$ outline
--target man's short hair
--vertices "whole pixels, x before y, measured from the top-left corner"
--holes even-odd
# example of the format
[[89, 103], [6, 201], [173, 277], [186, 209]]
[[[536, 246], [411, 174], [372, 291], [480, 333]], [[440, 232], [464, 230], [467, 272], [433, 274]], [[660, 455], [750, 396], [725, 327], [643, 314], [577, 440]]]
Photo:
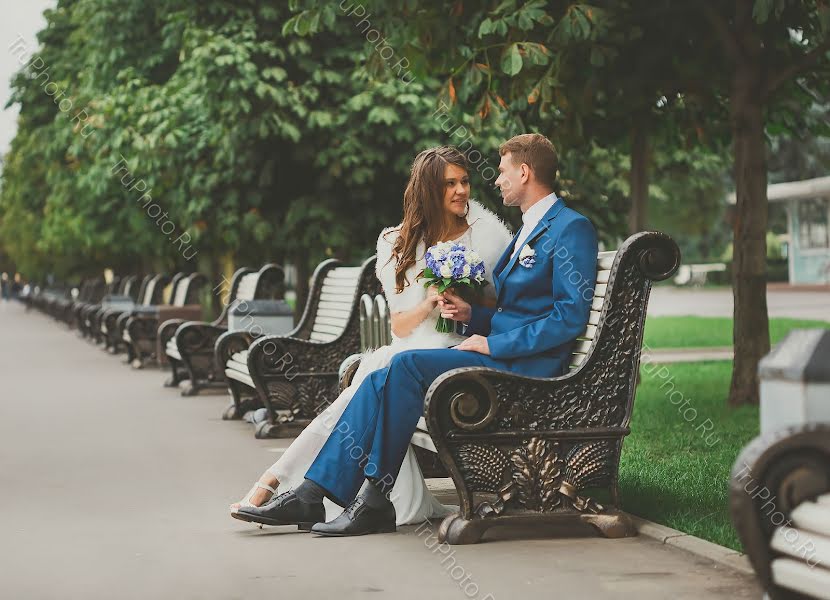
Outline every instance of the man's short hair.
[[552, 143], [546, 136], [536, 133], [517, 135], [500, 145], [499, 150], [500, 155], [511, 154], [512, 161], [516, 165], [527, 164], [532, 170], [537, 180], [542, 184], [553, 189], [559, 166], [558, 156]]

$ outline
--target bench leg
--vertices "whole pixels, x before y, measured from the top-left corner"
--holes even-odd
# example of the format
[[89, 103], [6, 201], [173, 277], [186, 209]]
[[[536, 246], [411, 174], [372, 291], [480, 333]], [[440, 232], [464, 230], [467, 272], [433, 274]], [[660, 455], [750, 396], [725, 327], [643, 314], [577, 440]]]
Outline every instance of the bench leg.
[[237, 420], [242, 418], [246, 412], [259, 408], [260, 404], [256, 395], [256, 390], [252, 389], [237, 381], [228, 378], [228, 385], [232, 398], [232, 403], [223, 411], [222, 420]]
[[180, 362], [178, 360], [168, 357], [168, 361], [171, 366], [171, 376], [163, 383], [164, 387], [178, 387], [181, 381], [182, 381], [186, 378]]
[[629, 516], [619, 510], [610, 510], [600, 514], [573, 513], [513, 515], [465, 518], [458, 514], [448, 515], [440, 525], [438, 533], [438, 540], [453, 545], [475, 544], [479, 542], [486, 531], [493, 527], [520, 525], [536, 527], [540, 525], [550, 525], [552, 535], [558, 531], [568, 535], [587, 526], [600, 536], [610, 539], [637, 536], [637, 530]]
[[290, 422], [280, 423], [272, 423], [268, 421], [264, 421], [257, 424], [255, 431], [255, 439], [271, 439], [292, 438], [297, 436], [303, 431], [310, 421], [306, 420], [295, 420]]

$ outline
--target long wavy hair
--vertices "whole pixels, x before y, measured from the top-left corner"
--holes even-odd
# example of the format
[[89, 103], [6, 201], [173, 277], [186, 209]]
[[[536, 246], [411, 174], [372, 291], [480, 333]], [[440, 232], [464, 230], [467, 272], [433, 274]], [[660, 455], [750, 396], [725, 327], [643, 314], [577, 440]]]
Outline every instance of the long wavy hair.
[[395, 271], [396, 293], [400, 293], [405, 287], [411, 284], [406, 277], [406, 271], [416, 263], [417, 258], [416, 253], [419, 242], [424, 241], [426, 249], [444, 240], [440, 239], [456, 224], [461, 224], [465, 217], [453, 216], [457, 223], [448, 220], [444, 207], [445, 175], [445, 165], [452, 164], [469, 172], [467, 159], [456, 147], [442, 146], [425, 150], [418, 154], [414, 160], [403, 198], [404, 215], [400, 227], [395, 229], [399, 234], [393, 246], [391, 259], [396, 261]]

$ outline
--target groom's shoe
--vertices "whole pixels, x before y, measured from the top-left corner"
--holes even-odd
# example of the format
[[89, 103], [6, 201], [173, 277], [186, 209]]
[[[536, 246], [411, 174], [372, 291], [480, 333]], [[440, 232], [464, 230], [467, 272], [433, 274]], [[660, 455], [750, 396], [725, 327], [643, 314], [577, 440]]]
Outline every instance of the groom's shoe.
[[300, 530], [309, 531], [314, 524], [325, 522], [325, 510], [322, 502], [316, 503], [302, 502], [293, 490], [282, 494], [260, 507], [247, 506], [239, 508], [237, 518], [246, 521], [276, 526], [283, 525], [297, 525]]
[[357, 496], [353, 502], [348, 506], [340, 516], [328, 523], [321, 522], [316, 524], [311, 528], [311, 532], [323, 536], [339, 537], [346, 536], [356, 536], [377, 533], [392, 533], [396, 531], [396, 513], [393, 505], [390, 501], [381, 508], [370, 506], [367, 502], [366, 493]]

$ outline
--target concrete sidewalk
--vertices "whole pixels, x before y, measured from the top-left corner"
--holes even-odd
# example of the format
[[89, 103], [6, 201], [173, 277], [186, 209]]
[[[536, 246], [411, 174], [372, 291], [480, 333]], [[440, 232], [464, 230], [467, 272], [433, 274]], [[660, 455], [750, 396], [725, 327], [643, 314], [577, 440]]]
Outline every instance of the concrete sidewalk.
[[256, 441], [248, 424], [223, 422], [219, 415], [228, 398], [220, 395], [186, 398], [160, 386], [165, 376], [153, 369], [136, 372], [39, 313], [24, 313], [23, 306], [0, 302], [0, 590], [0, 599], [229, 598], [522, 598], [757, 598], [761, 594], [752, 579], [683, 551], [643, 537], [619, 540], [589, 538], [543, 539], [536, 530], [523, 539], [494, 531], [489, 542], [453, 548], [449, 559], [410, 526], [394, 534], [342, 539], [317, 538], [288, 527], [259, 529], [228, 518], [227, 504], [238, 499], [289, 441]]
[[[733, 297], [731, 288], [679, 288], [667, 286], [655, 286], [651, 292], [648, 308], [648, 316], [676, 316], [733, 317]], [[779, 286], [773, 286], [767, 290], [768, 315], [773, 318], [782, 317], [830, 321], [830, 291], [813, 290], [801, 291], [794, 289], [783, 289]]]

